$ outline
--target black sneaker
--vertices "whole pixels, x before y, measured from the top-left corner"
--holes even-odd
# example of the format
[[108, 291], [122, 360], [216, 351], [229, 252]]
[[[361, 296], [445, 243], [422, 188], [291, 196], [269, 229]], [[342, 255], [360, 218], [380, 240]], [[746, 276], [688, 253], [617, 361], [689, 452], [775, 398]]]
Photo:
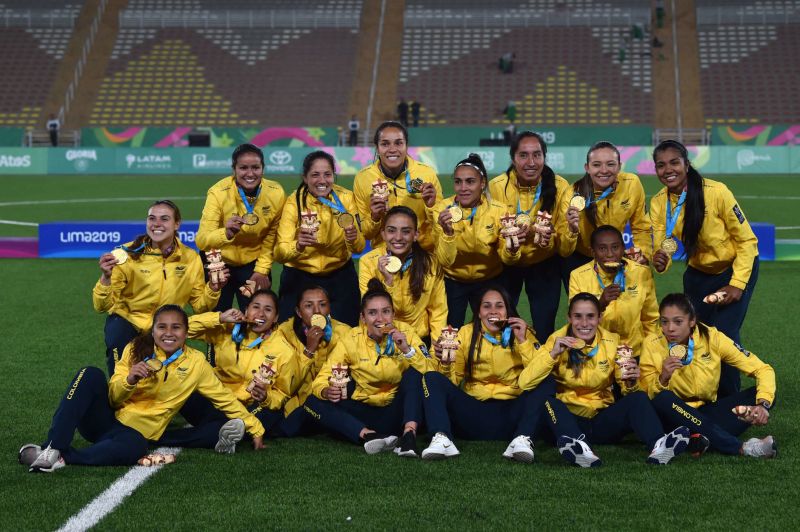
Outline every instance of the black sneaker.
[[416, 436], [414, 431], [410, 430], [405, 432], [399, 441], [399, 446], [394, 449], [395, 454], [402, 457], [418, 457], [416, 441]]
[[708, 438], [699, 433], [694, 433], [690, 435], [687, 451], [694, 458], [699, 458], [707, 451], [710, 446], [710, 442]]

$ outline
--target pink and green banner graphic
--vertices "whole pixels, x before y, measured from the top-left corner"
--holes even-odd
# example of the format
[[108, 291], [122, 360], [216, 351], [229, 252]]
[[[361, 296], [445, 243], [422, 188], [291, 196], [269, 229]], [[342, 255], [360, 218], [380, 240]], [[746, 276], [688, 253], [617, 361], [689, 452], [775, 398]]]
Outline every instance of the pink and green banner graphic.
[[228, 128], [195, 128], [187, 127], [138, 127], [116, 128], [82, 128], [82, 145], [86, 147], [129, 148], [176, 148], [189, 146], [189, 134], [206, 133], [210, 136], [210, 148], [232, 148], [243, 143], [251, 143], [261, 147], [267, 146], [300, 148], [305, 147], [318, 147], [337, 144], [337, 132], [336, 128], [310, 127], [229, 128]]
[[785, 124], [775, 124], [771, 125], [739, 125], [715, 126], [712, 130], [712, 145], [742, 145], [765, 146], [792, 146], [800, 144], [800, 124], [789, 125]]

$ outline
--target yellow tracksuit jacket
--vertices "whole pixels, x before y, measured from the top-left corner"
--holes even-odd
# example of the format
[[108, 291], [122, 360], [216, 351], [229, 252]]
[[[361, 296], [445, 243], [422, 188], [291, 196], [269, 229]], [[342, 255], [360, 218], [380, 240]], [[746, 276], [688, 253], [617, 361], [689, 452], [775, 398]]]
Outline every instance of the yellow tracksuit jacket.
[[366, 293], [368, 281], [372, 278], [378, 278], [392, 297], [396, 318], [412, 326], [420, 337], [430, 336], [437, 339], [441, 331], [447, 324], [447, 316], [448, 310], [442, 270], [436, 262], [435, 257], [431, 256], [431, 271], [425, 276], [424, 287], [420, 298], [416, 302], [412, 298], [410, 288], [411, 273], [410, 269], [404, 273], [399, 272], [393, 275], [393, 281], [391, 286], [386, 285], [383, 276], [378, 269], [378, 259], [387, 254], [385, 242], [380, 245], [359, 259], [359, 283], [362, 296]]
[[[704, 178], [705, 217], [699, 234], [697, 251], [688, 261], [688, 265], [705, 273], [714, 275], [719, 274], [732, 266], [733, 272], [730, 285], [741, 289], [745, 289], [751, 275], [754, 258], [758, 255], [757, 239], [750, 225], [731, 192], [723, 183]], [[666, 234], [666, 201], [669, 196], [673, 214], [679, 198], [669, 193], [665, 187], [650, 200], [650, 215], [652, 223], [654, 247], [658, 249]], [[682, 239], [685, 210], [681, 208], [673, 236]]]
[[166, 304], [175, 304], [183, 307], [188, 301], [195, 312], [205, 312], [215, 308], [221, 292], [214, 292], [205, 282], [202, 262], [197, 253], [176, 240], [177, 244], [172, 254], [165, 259], [159, 250], [147, 247], [137, 261], [130, 258], [124, 263], [115, 266], [112, 272], [110, 286], [104, 286], [98, 280], [93, 289], [93, 304], [96, 311], [119, 315], [134, 325], [139, 331], [147, 329], [151, 326], [152, 316], [158, 308]]
[[[533, 243], [533, 233], [529, 232], [529, 238], [520, 250], [521, 257], [517, 266], [527, 266], [541, 262], [555, 255], [568, 256], [574, 251], [576, 236], [569, 233], [566, 218], [566, 210], [560, 208], [571, 196], [571, 185], [562, 177], [557, 174], [555, 178], [556, 190], [556, 196], [552, 214], [553, 233], [548, 247], [544, 248], [538, 246]], [[488, 187], [492, 200], [505, 206], [506, 212], [517, 213], [517, 201], [523, 210], [530, 210], [531, 219], [535, 220], [537, 211], [541, 210], [541, 198], [534, 206], [535, 187], [519, 187], [515, 171], [511, 170], [510, 175], [506, 173], [497, 176], [490, 181]]]
[[[478, 340], [473, 357], [472, 375], [469, 380], [465, 380], [469, 348], [474, 329], [473, 323], [468, 323], [459, 329], [458, 336], [459, 344], [454, 362], [450, 365], [440, 364], [440, 371], [458, 386], [463, 386], [464, 392], [477, 399], [483, 401], [490, 399], [506, 400], [517, 398], [523, 391], [517, 383], [524, 366], [531, 363], [538, 341], [529, 329], [524, 342], [518, 342], [515, 337], [512, 347], [492, 344], [481, 335]], [[496, 340], [500, 340], [500, 335], [493, 336]]]
[[[590, 241], [592, 232], [601, 225], [611, 225], [622, 232], [628, 222], [630, 222], [634, 245], [640, 248], [649, 261], [652, 255], [651, 230], [651, 224], [649, 216], [645, 213], [645, 193], [639, 177], [635, 174], [621, 171], [618, 175], [615, 190], [606, 198], [597, 203], [596, 210], [596, 225], [592, 226], [584, 210], [580, 213], [579, 236], [575, 250], [586, 256], [591, 257], [592, 253]], [[595, 191], [595, 198], [599, 197], [602, 191]], [[571, 191], [570, 198], [575, 193]]]
[[[425, 356], [419, 347], [422, 341], [409, 325], [395, 320], [392, 325], [406, 335], [409, 345], [414, 347], [415, 351], [411, 358], [406, 358], [395, 345], [395, 354], [391, 356], [385, 355], [379, 356], [376, 350], [376, 342], [369, 337], [365, 325], [354, 328], [340, 340], [343, 348], [331, 353], [312, 385], [312, 393], [322, 400], [322, 390], [329, 386], [329, 380], [332, 374], [331, 367], [338, 363], [349, 364], [350, 375], [356, 384], [351, 399], [375, 406], [385, 406], [391, 403], [395, 396], [404, 372], [412, 367], [423, 374], [435, 367], [433, 360]], [[386, 344], [385, 338], [379, 349], [384, 350]]]
[[224, 262], [232, 266], [240, 266], [256, 260], [254, 271], [265, 275], [270, 272], [273, 260], [273, 251], [279, 222], [285, 198], [284, 190], [279, 183], [262, 178], [260, 192], [253, 209], [260, 219], [254, 226], [243, 225], [238, 233], [231, 239], [227, 239], [225, 223], [232, 216], [245, 214], [247, 210], [239, 194], [239, 190], [234, 176], [229, 176], [214, 184], [208, 191], [196, 237], [196, 241], [199, 248], [206, 251], [213, 248], [221, 249]]
[[[361, 219], [361, 226], [366, 238], [371, 240], [373, 247], [381, 243], [382, 239], [380, 233], [383, 223], [372, 221], [370, 207], [370, 199], [372, 192], [372, 183], [380, 178], [389, 184], [389, 208], [399, 205], [405, 206], [413, 210], [417, 214], [420, 236], [419, 241], [421, 246], [429, 251], [434, 250], [434, 236], [430, 222], [426, 218], [426, 207], [421, 194], [417, 193], [409, 194], [406, 188], [405, 172], [401, 173], [396, 179], [392, 179], [383, 174], [378, 160], [358, 172], [355, 178], [353, 187], [357, 209]], [[442, 198], [442, 191], [440, 182], [434, 169], [407, 156], [406, 163], [410, 179], [420, 179], [433, 184], [437, 192], [437, 201]]]
[[[464, 209], [464, 220], [453, 224], [454, 236], [447, 236], [437, 221], [435, 228], [436, 240], [435, 257], [442, 266], [446, 276], [461, 282], [475, 282], [490, 279], [500, 274], [504, 264], [514, 265], [518, 263], [521, 257], [520, 250], [513, 254], [506, 248], [505, 238], [500, 235], [501, 224], [500, 219], [507, 212], [502, 204], [482, 198], [473, 220], [466, 220], [472, 209]], [[454, 196], [440, 202], [428, 211], [429, 220], [437, 220], [441, 211], [454, 204]]]
[[308, 396], [312, 394], [312, 383], [330, 356], [335, 352], [340, 357], [345, 355], [341, 352], [344, 348], [340, 339], [344, 335], [348, 334], [351, 328], [347, 325], [336, 320], [332, 320], [333, 331], [330, 343], [322, 339], [316, 350], [314, 357], [310, 358], [304, 354], [304, 345], [293, 331], [295, 316], [280, 325], [274, 335], [282, 337], [282, 342], [276, 342], [277, 350], [290, 352], [296, 359], [299, 370], [299, 379], [300, 383], [295, 392], [285, 405], [284, 411], [287, 416], [294, 410], [303, 405]]
[[269, 362], [276, 371], [276, 376], [272, 386], [267, 388], [267, 395], [260, 407], [270, 410], [281, 410], [291, 396], [293, 396], [300, 384], [300, 370], [293, 354], [280, 351], [280, 343], [274, 340], [275, 332], [253, 349], [247, 346], [257, 339], [258, 335], [248, 331], [238, 349], [231, 336], [233, 324], [220, 324], [218, 311], [191, 316], [189, 320], [189, 337], [202, 340], [214, 346], [215, 352], [215, 364], [214, 371], [221, 382], [227, 388], [245, 405], [250, 405], [254, 402], [251, 395], [246, 389], [252, 380], [254, 371], [258, 371], [262, 363]]
[[596, 355], [584, 362], [579, 376], [575, 376], [572, 369], [568, 367], [569, 351], [564, 352], [554, 359], [550, 354], [557, 338], [567, 336], [567, 325], [552, 334], [544, 345], [537, 349], [532, 361], [520, 374], [519, 385], [522, 390], [533, 389], [552, 372], [556, 381], [557, 398], [562, 401], [573, 414], [587, 418], [592, 418], [601, 410], [614, 403], [612, 385], [614, 381], [619, 383], [623, 394], [639, 391], [640, 387], [638, 381], [632, 388], [620, 381], [621, 369], [616, 362], [616, 350], [619, 344], [619, 336], [598, 326], [594, 342], [586, 347], [585, 353], [599, 345]]
[[[275, 260], [288, 266], [314, 274], [329, 274], [343, 267], [350, 259], [352, 254], [362, 252], [365, 246], [364, 232], [359, 231], [356, 240], [352, 243], [346, 242], [344, 231], [337, 223], [337, 219], [332, 209], [320, 202], [309, 193], [306, 198], [306, 207], [304, 208], [301, 200], [301, 210], [311, 210], [316, 212], [320, 223], [317, 234], [319, 245], [306, 247], [303, 252], [296, 251], [296, 243], [300, 224], [297, 206], [297, 190], [286, 199], [278, 230], [277, 243], [275, 250]], [[353, 194], [344, 188], [334, 184], [333, 189], [348, 212], [355, 216], [356, 208]]]
[[[131, 344], [127, 345], [115, 367], [115, 371], [109, 382], [109, 401], [119, 422], [138, 431], [149, 440], [158, 440], [172, 419], [183, 406], [193, 392], [204, 396], [219, 410], [231, 419], [239, 418], [244, 421], [247, 432], [254, 437], [262, 436], [265, 432], [261, 422], [242, 405], [231, 392], [219, 380], [201, 352], [188, 346], [184, 347], [184, 353], [161, 371], [130, 386], [126, 381], [131, 365]], [[157, 347], [155, 356], [163, 362], [168, 357]]]
[[[600, 325], [604, 328], [619, 335], [620, 342], [632, 347], [636, 357], [641, 356], [641, 343], [647, 335], [656, 333], [659, 328], [659, 316], [658, 305], [652, 273], [649, 267], [624, 259], [625, 290], [617, 300], [611, 302], [602, 313]], [[603, 290], [597, 278], [597, 271], [606, 287], [614, 282], [614, 276], [607, 274], [599, 265], [595, 271], [596, 262], [592, 261], [572, 271], [569, 284], [569, 299], [582, 292], [587, 292], [599, 298]]]
[[696, 407], [715, 402], [717, 398], [721, 366], [723, 362], [735, 367], [748, 376], [756, 379], [757, 401], [765, 400], [773, 404], [776, 391], [776, 380], [773, 368], [748, 351], [740, 347], [724, 334], [713, 327], [708, 327], [708, 338], [703, 337], [696, 327], [693, 333], [694, 353], [692, 362], [674, 371], [666, 387], [662, 386], [659, 379], [664, 360], [669, 356], [669, 348], [667, 340], [661, 333], [648, 336], [644, 342], [642, 355], [640, 359], [642, 385], [651, 397], [665, 390], [670, 390], [690, 405]]

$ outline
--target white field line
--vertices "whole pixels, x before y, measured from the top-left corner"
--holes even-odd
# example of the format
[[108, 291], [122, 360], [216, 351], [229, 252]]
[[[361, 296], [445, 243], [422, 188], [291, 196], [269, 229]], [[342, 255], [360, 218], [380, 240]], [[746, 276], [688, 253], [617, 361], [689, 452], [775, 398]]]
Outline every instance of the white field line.
[[48, 205], [67, 204], [96, 203], [146, 201], [154, 201], [162, 199], [179, 200], [194, 200], [203, 199], [207, 196], [173, 196], [168, 198], [160, 197], [125, 197], [103, 198], [85, 198], [71, 199], [49, 200], [34, 200], [22, 201], [0, 202], [0, 207], [11, 206]]
[[[67, 520], [57, 532], [82, 532], [88, 530], [100, 522], [105, 516], [109, 514], [150, 477], [162, 469], [164, 465], [150, 467], [140, 466], [134, 466], [123, 476], [118, 479], [99, 495], [77, 513]], [[177, 454], [182, 450], [178, 448], [159, 448], [154, 453], [171, 454]]]
[[778, 230], [795, 230], [800, 229], [800, 226], [776, 226], [775, 229]]
[[40, 225], [37, 223], [31, 222], [27, 222], [11, 220], [6, 220], [0, 219], [0, 224], [10, 225], [29, 226], [35, 226], [33, 227]]

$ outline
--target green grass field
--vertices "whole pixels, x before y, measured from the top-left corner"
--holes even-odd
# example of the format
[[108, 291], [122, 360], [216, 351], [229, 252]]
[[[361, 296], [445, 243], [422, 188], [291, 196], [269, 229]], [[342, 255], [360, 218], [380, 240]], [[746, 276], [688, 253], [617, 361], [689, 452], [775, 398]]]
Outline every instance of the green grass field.
[[[767, 461], [708, 454], [698, 461], [682, 456], [666, 468], [645, 465], [646, 449], [631, 439], [618, 446], [595, 446], [605, 466], [589, 471], [569, 467], [547, 443], [537, 443], [534, 465], [509, 464], [499, 456], [508, 442], [457, 442], [463, 456], [441, 464], [399, 459], [393, 455], [366, 456], [361, 448], [325, 437], [267, 442], [267, 450], [256, 454], [244, 444], [234, 456], [217, 456], [211, 451], [185, 450], [174, 463], [153, 476], [97, 527], [106, 530], [163, 529], [179, 530], [322, 529], [530, 529], [793, 529], [799, 516], [795, 500], [797, 492], [800, 410], [796, 401], [800, 372], [793, 358], [796, 329], [792, 316], [800, 312], [796, 288], [800, 262], [764, 263], [742, 334], [745, 346], [773, 365], [778, 375], [778, 401], [768, 427], [750, 430], [745, 437], [774, 434], [781, 448], [777, 460]], [[15, 461], [21, 443], [42, 442], [63, 389], [79, 366], [104, 364], [103, 317], [92, 310], [90, 289], [100, 273], [94, 260], [36, 260], [0, 259], [4, 285], [0, 326], [5, 338], [0, 345], [4, 384], [0, 392], [3, 410], [1, 526], [5, 530], [56, 529], [126, 472], [127, 468], [66, 468], [52, 475], [30, 475]], [[186, 219], [198, 219], [206, 189], [216, 179], [205, 177], [50, 177], [0, 178], [3, 185], [0, 219], [32, 222], [77, 219], [142, 219], [150, 198], [176, 197]], [[796, 208], [800, 182], [786, 177], [726, 178], [750, 219], [789, 226], [797, 223]], [[131, 197], [149, 198], [111, 202], [8, 206], [8, 202]], [[681, 288], [680, 267], [656, 279], [659, 296]], [[0, 236], [35, 236], [35, 228], [0, 224]], [[655, 179], [644, 180], [649, 195], [658, 188]], [[742, 196], [781, 197], [785, 199], [747, 199]], [[778, 238], [799, 238], [789, 231]], [[295, 178], [284, 181], [291, 188]]]

